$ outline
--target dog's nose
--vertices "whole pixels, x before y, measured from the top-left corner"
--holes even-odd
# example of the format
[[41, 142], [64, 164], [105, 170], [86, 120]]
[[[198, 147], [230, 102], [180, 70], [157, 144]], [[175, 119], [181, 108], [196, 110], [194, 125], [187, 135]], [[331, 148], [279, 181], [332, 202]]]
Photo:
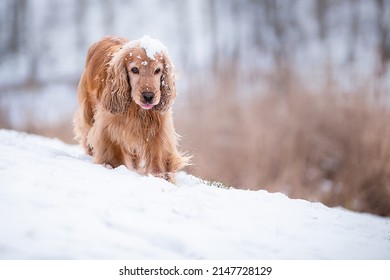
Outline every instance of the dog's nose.
[[152, 92], [142, 92], [142, 96], [143, 96], [145, 102], [150, 103], [151, 103], [154, 97], [154, 93]]

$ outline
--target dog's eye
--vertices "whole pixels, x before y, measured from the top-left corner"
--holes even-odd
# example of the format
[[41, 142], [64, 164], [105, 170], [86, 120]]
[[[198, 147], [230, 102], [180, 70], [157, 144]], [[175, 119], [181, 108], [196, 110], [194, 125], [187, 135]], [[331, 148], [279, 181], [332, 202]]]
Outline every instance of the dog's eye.
[[132, 69], [131, 67], [131, 71], [135, 74], [139, 74], [139, 69], [137, 67], [133, 67]]
[[154, 73], [155, 74], [157, 74], [161, 72], [161, 69], [159, 68], [157, 68]]

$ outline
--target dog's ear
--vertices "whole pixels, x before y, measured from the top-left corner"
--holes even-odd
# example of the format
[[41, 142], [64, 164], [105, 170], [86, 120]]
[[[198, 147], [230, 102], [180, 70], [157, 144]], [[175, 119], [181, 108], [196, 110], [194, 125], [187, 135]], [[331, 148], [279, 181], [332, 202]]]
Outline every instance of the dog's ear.
[[176, 96], [175, 73], [175, 69], [168, 55], [164, 50], [163, 55], [163, 60], [164, 60], [162, 73], [160, 81], [160, 89], [161, 95], [160, 102], [154, 107], [156, 111], [165, 112], [171, 107]]
[[131, 91], [130, 78], [128, 74], [125, 62], [125, 57], [126, 53], [120, 50], [112, 59], [108, 65], [107, 72], [106, 84], [103, 90], [102, 99], [103, 107], [107, 110], [113, 114], [121, 114], [125, 113], [128, 109], [130, 105], [131, 99]]

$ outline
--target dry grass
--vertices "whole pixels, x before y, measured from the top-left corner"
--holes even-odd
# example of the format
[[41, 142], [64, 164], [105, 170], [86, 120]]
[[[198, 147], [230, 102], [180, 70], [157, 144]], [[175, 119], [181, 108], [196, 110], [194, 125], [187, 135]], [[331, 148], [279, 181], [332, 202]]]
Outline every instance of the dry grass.
[[41, 126], [31, 125], [27, 125], [25, 129], [21, 129], [24, 131], [30, 133], [42, 135], [46, 137], [55, 138], [57, 138], [67, 143], [72, 144], [76, 144], [76, 141], [74, 140], [72, 123], [72, 119], [70, 116], [69, 120], [64, 120], [61, 122], [54, 125]]
[[[265, 189], [272, 191], [281, 191], [294, 198], [301, 198], [322, 202], [331, 206], [340, 205], [353, 210], [371, 212], [376, 214], [390, 216], [390, 113], [388, 109], [377, 102], [357, 94], [331, 94], [311, 93], [301, 88], [292, 90], [288, 95], [272, 94], [253, 94], [249, 97], [238, 96], [236, 82], [228, 79], [220, 79], [208, 85], [194, 86], [191, 95], [194, 99], [190, 99], [186, 107], [176, 113], [176, 122], [179, 131], [183, 136], [183, 143], [194, 155], [193, 173], [206, 179], [220, 181], [228, 185], [238, 186], [242, 188]], [[216, 92], [206, 95], [201, 92]]]

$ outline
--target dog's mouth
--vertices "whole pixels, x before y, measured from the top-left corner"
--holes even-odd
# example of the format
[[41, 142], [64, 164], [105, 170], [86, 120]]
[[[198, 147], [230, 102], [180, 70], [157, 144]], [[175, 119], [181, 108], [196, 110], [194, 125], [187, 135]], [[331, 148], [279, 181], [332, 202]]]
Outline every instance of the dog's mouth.
[[154, 105], [152, 104], [145, 103], [147, 104], [141, 104], [140, 107], [145, 110], [148, 110], [154, 107]]

